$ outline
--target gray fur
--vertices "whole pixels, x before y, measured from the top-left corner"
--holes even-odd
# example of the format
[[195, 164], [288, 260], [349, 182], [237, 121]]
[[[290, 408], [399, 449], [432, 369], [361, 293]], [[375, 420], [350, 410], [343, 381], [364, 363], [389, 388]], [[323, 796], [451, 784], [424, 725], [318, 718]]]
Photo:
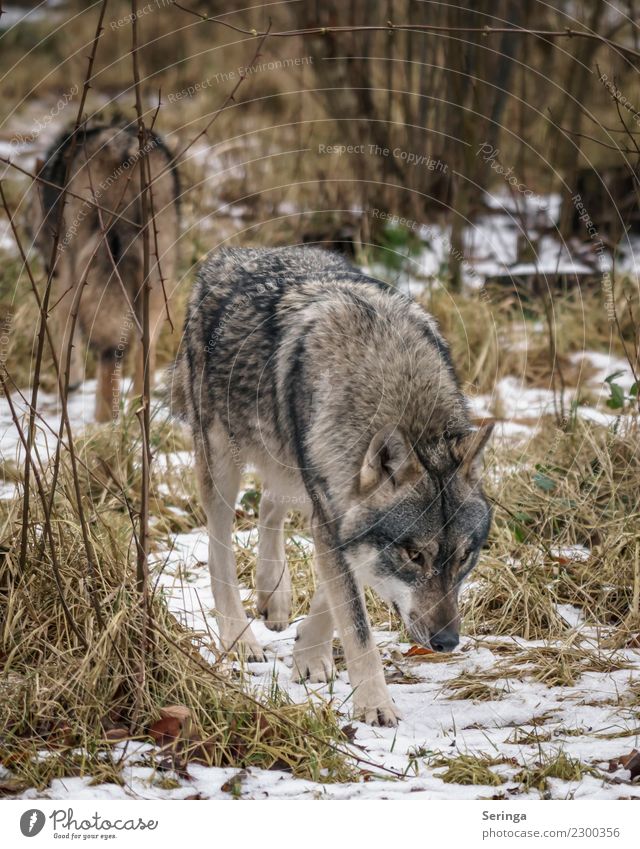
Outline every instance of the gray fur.
[[288, 624], [289, 582], [283, 547], [278, 545], [284, 515], [294, 505], [311, 519], [320, 588], [307, 620], [300, 625], [293, 671], [319, 681], [331, 673], [331, 638], [335, 624], [344, 644], [357, 712], [368, 721], [394, 725], [398, 714], [388, 696], [364, 604], [363, 584], [368, 583], [399, 611], [414, 639], [445, 651], [457, 644], [458, 618], [457, 596], [461, 581], [476, 562], [489, 530], [490, 512], [479, 483], [479, 460], [488, 432], [474, 430], [444, 342], [433, 318], [407, 297], [360, 272], [338, 256], [311, 248], [227, 249], [211, 254], [202, 265], [188, 307], [184, 344], [175, 372], [182, 408], [193, 430], [200, 487], [209, 522], [211, 569], [222, 640], [228, 649], [241, 643], [250, 655], [261, 653], [240, 605], [230, 534], [233, 507], [241, 470], [248, 464], [255, 466], [263, 481], [257, 581], [259, 607], [272, 628]]

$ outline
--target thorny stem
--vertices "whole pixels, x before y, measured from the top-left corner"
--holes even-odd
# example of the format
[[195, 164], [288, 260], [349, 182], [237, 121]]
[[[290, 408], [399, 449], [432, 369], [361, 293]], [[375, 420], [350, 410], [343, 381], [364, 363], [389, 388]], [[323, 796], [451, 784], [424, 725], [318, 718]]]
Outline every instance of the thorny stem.
[[232, 690], [244, 699], [268, 714], [274, 715], [280, 720], [300, 733], [322, 743], [334, 751], [347, 756], [359, 763], [379, 770], [396, 778], [402, 778], [406, 775], [393, 769], [366, 759], [358, 755], [351, 749], [347, 747], [342, 747], [319, 737], [312, 732], [302, 728], [296, 723], [285, 715], [259, 701], [227, 678], [223, 676], [203, 658], [194, 652], [188, 652], [171, 638], [159, 625], [158, 632], [184, 655], [195, 663], [198, 667], [224, 686]]
[[143, 626], [139, 678], [140, 692], [144, 685], [147, 649], [149, 641], [148, 553], [149, 507], [150, 485], [150, 364], [149, 360], [150, 344], [150, 293], [149, 194], [147, 174], [147, 132], [144, 124], [139, 66], [137, 19], [138, 15], [137, 0], [131, 0], [132, 34], [132, 62], [140, 157], [139, 161], [141, 229], [143, 258], [142, 291], [142, 350], [140, 354], [143, 380], [141, 407], [137, 412], [141, 428], [142, 464], [141, 496], [137, 548], [137, 585], [140, 596]]
[[243, 72], [238, 75], [238, 80], [219, 108], [216, 110], [211, 118], [200, 132], [171, 158], [167, 164], [149, 183], [149, 188], [172, 168], [179, 161], [180, 161], [199, 139], [206, 135], [213, 124], [230, 104], [235, 101], [235, 95], [247, 77], [247, 72], [252, 70], [261, 54], [262, 48], [269, 35], [269, 28], [263, 33], [251, 60], [248, 64]]

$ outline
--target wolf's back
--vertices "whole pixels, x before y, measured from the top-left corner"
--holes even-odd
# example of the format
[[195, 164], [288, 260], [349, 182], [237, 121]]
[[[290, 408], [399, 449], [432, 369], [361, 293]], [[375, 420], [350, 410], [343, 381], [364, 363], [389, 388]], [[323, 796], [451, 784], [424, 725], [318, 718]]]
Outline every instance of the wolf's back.
[[432, 317], [408, 298], [358, 270], [340, 256], [316, 249], [306, 247], [266, 249], [224, 249], [211, 254], [202, 264], [188, 306], [181, 373], [186, 376], [193, 415], [205, 426], [217, 417], [236, 440], [256, 444], [268, 441], [274, 451], [281, 452], [299, 436], [308, 442], [313, 432], [340, 419], [345, 440], [364, 440], [368, 431], [384, 420], [395, 420], [413, 440], [427, 440], [447, 429], [455, 431], [468, 427], [467, 415], [446, 346]]

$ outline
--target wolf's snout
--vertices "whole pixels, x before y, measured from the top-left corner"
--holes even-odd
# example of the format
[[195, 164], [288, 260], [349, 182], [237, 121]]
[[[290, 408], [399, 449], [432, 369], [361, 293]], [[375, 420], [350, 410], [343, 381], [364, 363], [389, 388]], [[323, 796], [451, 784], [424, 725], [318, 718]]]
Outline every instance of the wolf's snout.
[[437, 652], [450, 652], [455, 649], [459, 642], [459, 633], [453, 628], [444, 628], [431, 635], [430, 642], [433, 649]]

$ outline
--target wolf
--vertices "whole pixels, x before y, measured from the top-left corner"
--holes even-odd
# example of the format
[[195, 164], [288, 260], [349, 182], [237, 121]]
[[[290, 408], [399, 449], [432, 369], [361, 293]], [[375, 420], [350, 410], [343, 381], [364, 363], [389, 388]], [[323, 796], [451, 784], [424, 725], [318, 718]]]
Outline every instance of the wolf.
[[309, 247], [269, 249], [223, 249], [211, 254], [201, 266], [188, 304], [183, 341], [173, 372], [174, 406], [188, 419], [193, 434], [198, 485], [208, 524], [210, 569], [220, 638], [225, 649], [239, 649], [252, 659], [264, 657], [241, 603], [231, 538], [235, 503], [243, 469], [250, 464], [263, 479], [256, 578], [257, 606], [271, 630], [285, 629], [290, 617], [291, 582], [285, 556], [282, 525], [293, 503], [309, 520], [315, 549], [314, 563], [318, 584], [308, 615], [299, 625], [293, 655], [294, 676], [320, 682], [333, 675], [332, 642], [335, 627], [344, 647], [356, 716], [372, 724], [396, 725], [399, 714], [388, 693], [362, 590], [367, 584], [398, 612], [413, 640], [436, 651], [453, 651], [459, 640], [458, 588], [477, 562], [489, 530], [492, 512], [481, 487], [481, 457], [492, 428], [473, 428], [448, 350], [434, 319], [410, 298], [359, 271], [340, 256]]
[[[144, 156], [140, 151], [136, 126], [116, 122], [79, 129], [72, 162], [72, 130], [64, 130], [47, 150], [46, 161], [37, 163], [40, 180], [32, 210], [31, 229], [47, 270], [53, 260], [51, 306], [53, 344], [62, 370], [70, 357], [69, 388], [78, 388], [83, 378], [83, 363], [86, 344], [94, 351], [99, 362], [95, 412], [96, 421], [105, 422], [118, 416], [120, 383], [124, 358], [134, 342], [141, 337], [142, 317], [143, 251], [141, 196], [141, 161], [147, 157], [151, 207], [155, 218], [149, 234], [150, 252], [149, 283], [150, 348], [147, 366], [153, 376], [156, 342], [161, 327], [166, 295], [163, 282], [172, 280], [176, 269], [179, 220], [180, 179], [164, 140], [152, 131], [147, 134]], [[68, 167], [69, 180], [56, 254], [52, 255], [64, 180]], [[136, 362], [134, 391], [142, 394], [144, 365], [140, 354]], [[78, 310], [75, 331], [72, 313]]]

